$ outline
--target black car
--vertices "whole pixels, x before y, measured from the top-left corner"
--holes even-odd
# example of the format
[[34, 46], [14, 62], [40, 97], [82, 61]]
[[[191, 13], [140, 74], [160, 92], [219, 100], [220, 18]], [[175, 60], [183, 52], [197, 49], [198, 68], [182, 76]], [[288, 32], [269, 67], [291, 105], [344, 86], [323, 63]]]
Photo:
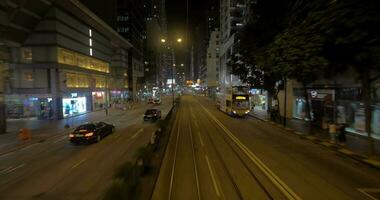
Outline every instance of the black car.
[[144, 121], [152, 120], [156, 120], [161, 119], [161, 111], [158, 109], [150, 109], [146, 110], [146, 111], [143, 118], [144, 118]]
[[75, 143], [73, 144], [85, 143], [98, 142], [103, 138], [108, 135], [114, 132], [115, 127], [113, 125], [102, 122], [99, 122], [95, 123], [89, 123], [78, 126], [73, 132], [69, 134], [70, 142]]

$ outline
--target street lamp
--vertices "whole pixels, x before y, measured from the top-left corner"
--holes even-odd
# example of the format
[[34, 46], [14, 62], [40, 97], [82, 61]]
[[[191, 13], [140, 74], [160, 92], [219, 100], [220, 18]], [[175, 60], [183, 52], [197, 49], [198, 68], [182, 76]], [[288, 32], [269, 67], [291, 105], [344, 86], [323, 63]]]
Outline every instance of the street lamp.
[[185, 65], [182, 63], [181, 66], [182, 67]]
[[[174, 81], [175, 81], [174, 76], [175, 76], [174, 73], [176, 72], [174, 72], [176, 65], [177, 64], [173, 63], [172, 68], [172, 79], [171, 83], [172, 95], [172, 103], [174, 107]], [[161, 38], [161, 40], [160, 40], [162, 44], [166, 43], [166, 39], [165, 38]], [[176, 41], [178, 43], [182, 43], [182, 38], [177, 38]], [[168, 41], [169, 44], [174, 44], [174, 42]], [[173, 59], [174, 57], [174, 52], [172, 49]], [[168, 44], [168, 49], [170, 49], [169, 45]], [[183, 67], [183, 64], [180, 65]]]

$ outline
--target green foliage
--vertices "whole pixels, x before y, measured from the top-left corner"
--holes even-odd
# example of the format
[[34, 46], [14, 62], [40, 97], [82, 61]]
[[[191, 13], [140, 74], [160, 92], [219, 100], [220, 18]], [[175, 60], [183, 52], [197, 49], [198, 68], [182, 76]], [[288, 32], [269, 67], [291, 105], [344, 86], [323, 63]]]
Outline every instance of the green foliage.
[[120, 179], [115, 179], [109, 189], [107, 190], [103, 197], [104, 200], [115, 200], [115, 199], [119, 200], [123, 200], [134, 199], [135, 195], [136, 195], [137, 185], [130, 182], [127, 182]]
[[115, 174], [115, 178], [117, 178], [125, 180], [132, 179], [133, 177], [134, 170], [134, 166], [133, 163], [129, 162], [126, 162], [118, 168]]

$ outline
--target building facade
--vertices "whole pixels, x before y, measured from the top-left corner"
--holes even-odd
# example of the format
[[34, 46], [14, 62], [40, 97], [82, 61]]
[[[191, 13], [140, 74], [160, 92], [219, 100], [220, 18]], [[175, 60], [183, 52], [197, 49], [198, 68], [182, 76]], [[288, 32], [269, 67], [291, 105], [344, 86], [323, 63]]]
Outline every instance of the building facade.
[[[34, 4], [24, 4], [22, 10], [15, 13], [16, 17], [10, 19], [10, 24], [25, 30], [19, 38], [7, 37], [9, 41], [10, 55], [9, 67], [10, 75], [9, 87], [5, 97], [8, 118], [22, 118], [29, 117], [41, 119], [59, 119], [73, 116], [105, 108], [114, 100], [127, 97], [128, 93], [128, 52], [132, 45], [124, 39], [86, 7], [77, 1], [35, 1]], [[9, 34], [20, 32], [20, 30], [8, 29]], [[11, 10], [16, 5], [8, 5]], [[28, 23], [24, 21], [34, 19]], [[38, 8], [35, 4], [41, 4]]]
[[220, 50], [220, 33], [218, 29], [215, 29], [211, 34], [210, 36], [209, 43], [207, 50], [207, 57], [206, 68], [207, 70], [206, 75], [206, 79], [205, 83], [208, 88], [216, 88], [219, 84], [219, 66], [220, 62], [219, 58]]

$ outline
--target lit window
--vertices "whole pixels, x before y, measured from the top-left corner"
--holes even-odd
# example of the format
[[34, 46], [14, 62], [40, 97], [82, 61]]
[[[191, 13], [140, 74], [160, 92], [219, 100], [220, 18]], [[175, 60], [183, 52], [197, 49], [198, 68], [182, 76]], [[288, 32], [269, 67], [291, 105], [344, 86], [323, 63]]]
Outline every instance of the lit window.
[[89, 36], [92, 37], [92, 31], [93, 30], [89, 29]]
[[94, 55], [93, 54], [92, 48], [90, 48], [90, 56]]
[[92, 47], [92, 39], [90, 37], [89, 42], [89, 46]]
[[23, 59], [27, 61], [31, 61], [32, 59], [32, 52], [31, 48], [22, 48], [22, 55]]
[[24, 74], [25, 78], [24, 76], [25, 80], [29, 81], [33, 81], [33, 73], [31, 72], [25, 72]]

